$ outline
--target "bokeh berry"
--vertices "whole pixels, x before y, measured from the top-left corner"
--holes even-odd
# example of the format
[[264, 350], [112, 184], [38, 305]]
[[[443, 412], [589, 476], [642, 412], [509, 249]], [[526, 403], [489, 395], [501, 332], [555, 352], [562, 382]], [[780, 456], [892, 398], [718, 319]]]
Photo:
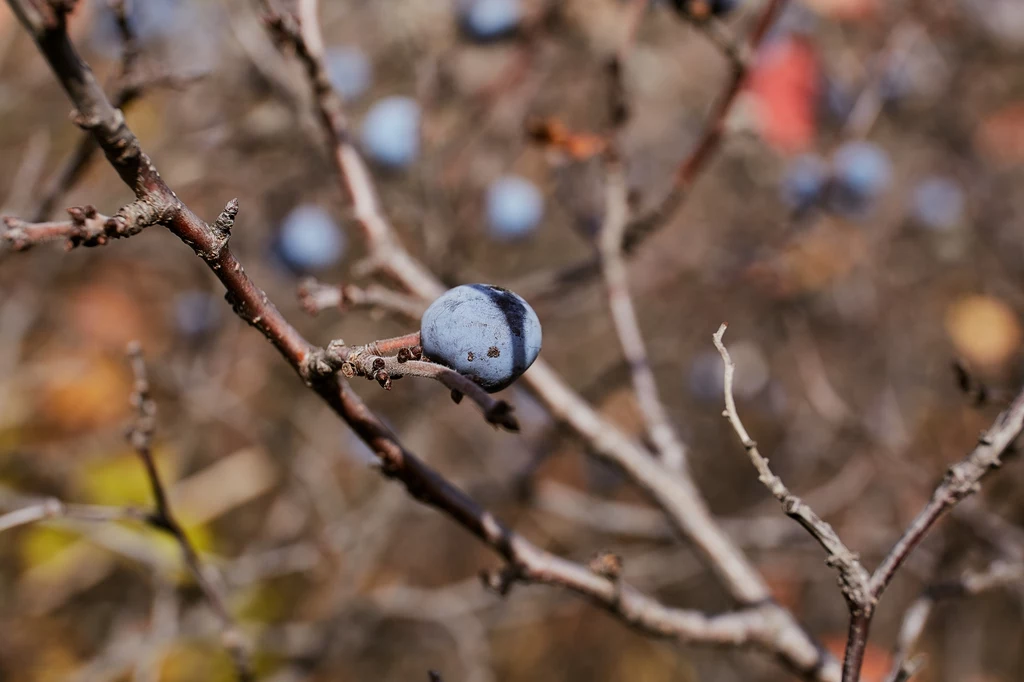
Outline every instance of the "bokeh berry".
[[862, 217], [887, 188], [892, 178], [892, 167], [887, 153], [878, 145], [864, 141], [852, 141], [844, 144], [834, 153], [832, 174], [833, 178], [830, 197], [833, 210], [851, 217]]
[[391, 96], [380, 100], [373, 105], [367, 113], [362, 125], [362, 143], [364, 151], [371, 159], [383, 165], [395, 168], [406, 167], [415, 161], [419, 153], [419, 131], [421, 112], [419, 104], [411, 98], [399, 96]]
[[960, 184], [951, 178], [939, 176], [932, 176], [921, 181], [913, 190], [911, 205], [911, 210], [914, 220], [924, 227], [938, 231], [945, 231], [953, 229], [962, 224], [965, 210], [965, 197]]
[[516, 240], [527, 236], [535, 230], [543, 217], [544, 201], [541, 192], [530, 180], [517, 176], [504, 176], [492, 183], [487, 192], [486, 201], [486, 215], [491, 236], [502, 241]]
[[492, 41], [511, 35], [517, 30], [522, 19], [522, 4], [520, 0], [461, 0], [457, 11], [460, 26], [466, 35], [475, 40], [482, 41]]
[[327, 74], [332, 86], [344, 101], [351, 101], [357, 99], [369, 88], [372, 82], [372, 68], [369, 59], [361, 49], [354, 47], [335, 46], [327, 49], [325, 53], [325, 61]]
[[317, 205], [305, 204], [295, 208], [286, 216], [281, 225], [277, 240], [277, 251], [286, 265], [298, 272], [305, 272], [324, 269], [336, 264], [343, 257], [346, 246], [345, 234], [329, 214]]
[[780, 189], [781, 197], [785, 204], [795, 211], [802, 212], [817, 204], [821, 199], [829, 180], [829, 168], [825, 160], [816, 155], [806, 154], [794, 158], [789, 164], [784, 173], [782, 184]]
[[450, 289], [431, 304], [421, 318], [421, 342], [424, 355], [431, 360], [447, 366], [470, 378], [488, 392], [495, 392], [507, 387], [526, 371], [536, 359], [541, 349], [542, 333], [540, 322], [535, 312], [525, 300], [509, 290], [486, 284], [470, 284]]

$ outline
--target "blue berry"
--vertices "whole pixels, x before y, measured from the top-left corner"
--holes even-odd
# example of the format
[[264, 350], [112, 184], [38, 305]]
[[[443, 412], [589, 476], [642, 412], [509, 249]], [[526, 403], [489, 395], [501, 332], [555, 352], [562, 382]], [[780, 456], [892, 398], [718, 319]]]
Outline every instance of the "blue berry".
[[288, 266], [299, 271], [319, 270], [334, 265], [342, 258], [346, 245], [346, 236], [328, 213], [315, 205], [308, 204], [299, 206], [286, 216], [281, 226], [277, 244], [280, 255]]
[[372, 79], [372, 68], [369, 60], [363, 51], [355, 47], [333, 47], [326, 50], [325, 59], [327, 73], [332, 86], [343, 100], [350, 101], [359, 97], [370, 87]]
[[961, 185], [949, 177], [933, 176], [921, 181], [914, 189], [912, 199], [912, 210], [914, 217], [922, 226], [939, 231], [945, 231], [956, 227], [962, 223], [965, 206], [965, 198]]
[[415, 160], [419, 152], [420, 107], [416, 101], [408, 97], [392, 96], [380, 100], [373, 105], [365, 117], [362, 127], [362, 142], [364, 150], [372, 159], [384, 165], [396, 168], [407, 166]]
[[838, 212], [855, 216], [863, 215], [884, 191], [891, 180], [892, 170], [889, 158], [885, 151], [873, 143], [861, 141], [853, 141], [845, 144], [838, 149], [833, 158], [833, 193], [832, 200], [833, 208]]
[[531, 181], [518, 176], [504, 176], [495, 181], [488, 190], [486, 200], [486, 211], [490, 234], [500, 240], [514, 240], [527, 236], [537, 227], [543, 216], [544, 201], [541, 192]]
[[786, 204], [796, 211], [803, 211], [818, 203], [827, 185], [829, 177], [829, 170], [825, 161], [820, 156], [808, 154], [799, 156], [792, 160], [785, 172], [781, 188], [781, 197]]
[[181, 334], [187, 337], [199, 337], [214, 329], [220, 318], [220, 313], [223, 303], [216, 297], [206, 292], [200, 291], [190, 291], [179, 294], [175, 299], [174, 308], [176, 326]]
[[519, 25], [522, 18], [522, 9], [520, 0], [461, 0], [459, 10], [459, 20], [464, 31], [472, 38], [482, 41], [496, 40], [507, 36], [515, 32]]
[[530, 367], [540, 352], [543, 332], [537, 315], [527, 302], [515, 293], [499, 287], [483, 284], [459, 285], [448, 291], [430, 305], [421, 319], [421, 343], [426, 357], [468, 376], [488, 392], [496, 392], [508, 386]]

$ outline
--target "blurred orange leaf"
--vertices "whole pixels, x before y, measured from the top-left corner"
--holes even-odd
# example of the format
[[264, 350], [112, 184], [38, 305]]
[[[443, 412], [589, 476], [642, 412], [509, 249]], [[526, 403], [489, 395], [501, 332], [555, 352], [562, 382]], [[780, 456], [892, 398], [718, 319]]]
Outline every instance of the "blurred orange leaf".
[[75, 361], [46, 377], [39, 395], [39, 412], [49, 424], [68, 431], [84, 430], [106, 425], [126, 417], [129, 410], [128, 398], [131, 390], [131, 385], [125, 364], [100, 356], [79, 356]]
[[1020, 347], [1022, 339], [1022, 330], [1018, 317], [1006, 303], [993, 297], [984, 295], [972, 295], [959, 298], [948, 307], [945, 318], [946, 329], [952, 343], [958, 352], [969, 362], [983, 368], [996, 368], [1007, 362]]

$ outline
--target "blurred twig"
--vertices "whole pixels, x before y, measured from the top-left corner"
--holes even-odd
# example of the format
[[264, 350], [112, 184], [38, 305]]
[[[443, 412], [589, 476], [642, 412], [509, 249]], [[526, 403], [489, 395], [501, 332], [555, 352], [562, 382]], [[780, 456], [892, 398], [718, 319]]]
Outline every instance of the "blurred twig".
[[902, 682], [907, 680], [923, 666], [923, 657], [909, 658], [909, 655], [923, 632], [929, 617], [936, 603], [941, 600], [974, 596], [993, 589], [998, 589], [1014, 583], [1024, 581], [1024, 564], [997, 561], [981, 571], [966, 573], [956, 580], [932, 584], [905, 612], [897, 640], [893, 669], [888, 678], [888, 682]]
[[143, 464], [155, 501], [155, 509], [149, 519], [150, 524], [170, 534], [180, 546], [187, 567], [222, 625], [222, 641], [232, 657], [240, 680], [250, 680], [254, 677], [246, 644], [228, 608], [218, 577], [213, 577], [204, 566], [194, 546], [172, 511], [166, 490], [160, 478], [152, 452], [152, 440], [155, 427], [156, 406], [150, 395], [149, 383], [141, 348], [136, 342], [129, 347], [128, 353], [135, 379], [131, 402], [138, 412], [136, 418], [126, 435]]
[[667, 468], [678, 471], [685, 466], [687, 450], [672, 424], [659, 394], [656, 378], [652, 369], [629, 290], [628, 276], [622, 250], [628, 212], [626, 183], [620, 164], [616, 161], [607, 162], [605, 219], [600, 238], [600, 252], [612, 320], [629, 367], [635, 393], [652, 442]]
[[722, 336], [727, 327], [723, 324], [713, 338], [725, 362], [725, 379], [726, 415], [758, 470], [761, 479], [783, 505], [786, 513], [794, 517], [817, 538], [830, 554], [830, 563], [840, 571], [842, 591], [850, 609], [850, 622], [846, 652], [843, 667], [843, 682], [855, 682], [859, 680], [870, 627], [878, 601], [898, 570], [940, 517], [979, 489], [981, 479], [990, 471], [1000, 466], [1002, 456], [1013, 447], [1013, 443], [1024, 429], [1024, 390], [1019, 394], [1010, 405], [981, 436], [977, 445], [969, 455], [949, 469], [943, 481], [935, 488], [930, 500], [905, 530], [873, 573], [868, 575], [855, 554], [849, 551], [830, 527], [819, 519], [785, 488], [781, 481], [771, 473], [766, 459], [761, 456], [739, 419], [732, 394], [732, 377], [734, 366], [722, 342]]

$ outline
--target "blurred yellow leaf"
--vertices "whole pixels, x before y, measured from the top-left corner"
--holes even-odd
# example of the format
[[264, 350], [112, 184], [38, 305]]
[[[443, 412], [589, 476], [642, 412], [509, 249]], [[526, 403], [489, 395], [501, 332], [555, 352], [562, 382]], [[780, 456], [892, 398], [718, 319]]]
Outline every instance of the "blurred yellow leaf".
[[[82, 467], [78, 483], [83, 496], [91, 503], [108, 505], [131, 506], [150, 508], [154, 503], [152, 488], [142, 461], [134, 451], [126, 450], [112, 456], [89, 462]], [[171, 451], [162, 447], [156, 447], [153, 452], [154, 461], [164, 486], [168, 489], [177, 478], [175, 459]]]
[[78, 535], [70, 531], [49, 526], [36, 524], [24, 529], [19, 549], [23, 566], [30, 568], [52, 560], [78, 540]]
[[162, 661], [159, 682], [193, 682], [198, 679], [207, 682], [231, 682], [237, 678], [230, 657], [218, 643], [213, 642], [181, 641], [168, 648]]
[[982, 295], [972, 295], [963, 297], [952, 303], [947, 310], [945, 318], [946, 329], [951, 341], [958, 353], [971, 363], [981, 367], [990, 368], [997, 367], [1007, 362], [1020, 346], [1022, 338], [1021, 326], [1018, 317], [1008, 305], [994, 297]]

